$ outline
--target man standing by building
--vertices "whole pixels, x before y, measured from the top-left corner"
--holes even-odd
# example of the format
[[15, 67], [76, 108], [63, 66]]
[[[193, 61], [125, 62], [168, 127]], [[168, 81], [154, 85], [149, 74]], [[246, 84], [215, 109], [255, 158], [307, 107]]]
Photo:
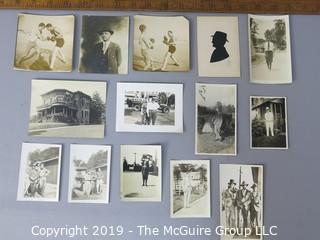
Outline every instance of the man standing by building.
[[266, 111], [264, 118], [265, 117], [266, 134], [267, 138], [269, 135], [269, 129], [271, 133], [271, 136], [274, 136], [274, 115], [271, 110], [269, 106], [268, 108], [267, 106]]
[[105, 27], [101, 29], [100, 29], [98, 33], [101, 41], [94, 46], [94, 60], [93, 58], [94, 64], [94, 72], [101, 73], [118, 74], [118, 70], [122, 60], [121, 51], [121, 49], [119, 45], [111, 41], [111, 38], [114, 33], [111, 29]]

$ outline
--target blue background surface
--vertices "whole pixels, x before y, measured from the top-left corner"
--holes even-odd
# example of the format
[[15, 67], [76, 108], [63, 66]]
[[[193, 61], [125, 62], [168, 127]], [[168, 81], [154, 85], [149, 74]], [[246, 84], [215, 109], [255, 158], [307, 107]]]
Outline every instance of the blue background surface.
[[[48, 14], [76, 14], [74, 57], [74, 70], [70, 73], [25, 72], [13, 70], [17, 18], [18, 10], [0, 10], [0, 47], [1, 51], [0, 70], [0, 167], [0, 240], [23, 240], [46, 239], [32, 236], [30, 231], [33, 225], [40, 225], [46, 227], [58, 227], [80, 225], [122, 225], [127, 229], [136, 230], [135, 226], [141, 224], [156, 226], [170, 225], [207, 226], [214, 229], [219, 223], [219, 163], [252, 164], [264, 164], [264, 225], [278, 225], [278, 236], [266, 239], [296, 240], [301, 239], [318, 239], [319, 218], [320, 214], [319, 199], [320, 194], [318, 186], [320, 166], [319, 155], [319, 108], [320, 72], [319, 68], [320, 36], [319, 30], [320, 16], [290, 16], [292, 52], [293, 85], [254, 85], [249, 83], [248, 62], [247, 15], [239, 14], [239, 20], [241, 63], [241, 78], [198, 78], [197, 67], [196, 16], [200, 14], [190, 13], [182, 14], [190, 20], [191, 36], [191, 71], [184, 73], [154, 73], [136, 72], [132, 70], [132, 32], [133, 22], [130, 18], [129, 65], [129, 75], [119, 75], [80, 74], [77, 69], [78, 65], [81, 18], [82, 14], [103, 15], [124, 15], [147, 14], [138, 12], [36, 11], [22, 11], [27, 13]], [[27, 133], [30, 99], [31, 78], [48, 79], [66, 79], [99, 80], [108, 82], [107, 111], [107, 129], [106, 138], [99, 140], [28, 137]], [[120, 81], [143, 82], [168, 82], [184, 84], [184, 134], [137, 133], [115, 133], [116, 93], [116, 83]], [[238, 83], [238, 156], [194, 156], [194, 143], [195, 101], [194, 96], [195, 82], [220, 83]], [[110, 204], [71, 204], [67, 202], [68, 191], [69, 147], [71, 143], [100, 144], [112, 144], [112, 159], [110, 197]], [[59, 203], [33, 202], [16, 202], [21, 146], [21, 142], [63, 143], [63, 152]], [[135, 203], [121, 202], [119, 197], [120, 167], [119, 156], [120, 144], [161, 144], [163, 148], [163, 199], [161, 203]], [[170, 204], [169, 193], [169, 159], [211, 159], [211, 219], [170, 219], [169, 208]], [[287, 96], [288, 110], [289, 150], [250, 150], [249, 133], [249, 95]], [[161, 236], [140, 238], [136, 233], [128, 233], [121, 237], [77, 237], [73, 239], [127, 239], [131, 240], [146, 239], [220, 239], [215, 235], [208, 237], [180, 237], [170, 238]], [[151, 14], [178, 15], [174, 13], [155, 13]], [[65, 236], [56, 239], [70, 239]]]

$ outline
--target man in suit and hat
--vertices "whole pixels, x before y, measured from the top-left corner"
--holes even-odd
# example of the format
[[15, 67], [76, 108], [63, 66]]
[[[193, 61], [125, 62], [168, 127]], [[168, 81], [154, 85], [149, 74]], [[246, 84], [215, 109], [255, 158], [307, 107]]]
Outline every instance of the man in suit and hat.
[[215, 49], [212, 54], [211, 57], [210, 61], [211, 63], [218, 62], [224, 60], [229, 57], [229, 55], [224, 46], [227, 43], [225, 42], [229, 42], [227, 39], [227, 34], [223, 32], [219, 31], [217, 31], [213, 34], [215, 35], [211, 35], [212, 39], [212, 45]]
[[235, 228], [236, 226], [236, 197], [237, 189], [235, 188], [236, 184], [234, 180], [232, 179], [230, 179], [228, 183], [228, 185], [227, 189], [222, 192], [222, 206], [225, 211], [226, 224], [226, 228]]
[[111, 41], [111, 38], [114, 33], [113, 30], [110, 29], [106, 27], [102, 27], [98, 32], [101, 41], [94, 46], [94, 72], [101, 73], [103, 73], [118, 74], [118, 70], [122, 60], [121, 51], [121, 49], [119, 45]]
[[[239, 220], [241, 224], [242, 221], [242, 228], [247, 228], [248, 226], [248, 222], [249, 206], [251, 202], [251, 193], [247, 188], [248, 184], [244, 181], [243, 180], [237, 193], [236, 200], [238, 208], [239, 216]], [[240, 226], [239, 222], [238, 225]]]

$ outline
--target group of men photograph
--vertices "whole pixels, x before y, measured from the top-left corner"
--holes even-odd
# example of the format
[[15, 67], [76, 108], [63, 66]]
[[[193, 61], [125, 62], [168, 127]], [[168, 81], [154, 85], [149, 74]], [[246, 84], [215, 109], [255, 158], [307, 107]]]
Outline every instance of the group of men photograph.
[[103, 186], [102, 188], [103, 180], [103, 173], [102, 173], [100, 168], [96, 169], [98, 170], [92, 170], [94, 171], [87, 170], [84, 176], [84, 180], [83, 189], [84, 196], [88, 196], [96, 194], [101, 194], [103, 191]]
[[261, 226], [261, 194], [256, 183], [254, 183], [250, 186], [251, 190], [248, 189], [249, 184], [244, 181], [242, 181], [238, 188], [236, 187], [237, 183], [231, 178], [228, 183], [228, 187], [222, 193], [222, 209], [225, 213], [225, 224], [227, 229], [245, 229], [250, 228], [254, 231], [250, 231], [253, 233]]

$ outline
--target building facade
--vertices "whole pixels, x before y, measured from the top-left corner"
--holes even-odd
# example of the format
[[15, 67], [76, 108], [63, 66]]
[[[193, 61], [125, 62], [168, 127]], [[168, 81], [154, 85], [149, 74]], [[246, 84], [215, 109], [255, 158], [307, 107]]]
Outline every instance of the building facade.
[[65, 89], [55, 89], [41, 95], [43, 100], [43, 104], [37, 107], [37, 122], [60, 122], [74, 124], [90, 124], [90, 113], [91, 97], [88, 95], [80, 91], [72, 92]]

